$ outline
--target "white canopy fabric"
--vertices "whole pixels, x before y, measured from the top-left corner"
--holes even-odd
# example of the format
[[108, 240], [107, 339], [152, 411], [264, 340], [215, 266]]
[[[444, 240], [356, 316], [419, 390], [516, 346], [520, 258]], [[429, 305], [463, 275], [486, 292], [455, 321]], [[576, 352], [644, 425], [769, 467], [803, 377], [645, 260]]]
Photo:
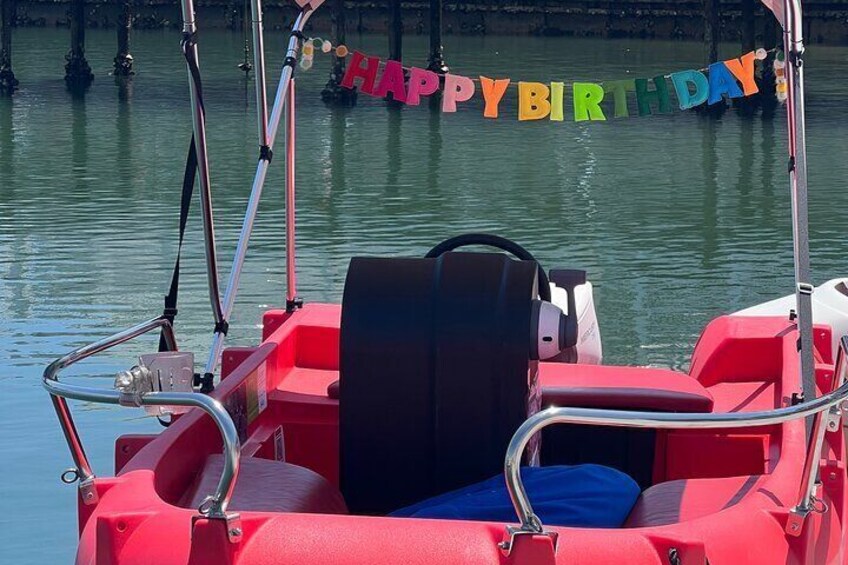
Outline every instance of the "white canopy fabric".
[[762, 4], [766, 6], [774, 15], [782, 27], [785, 28], [784, 5], [784, 0], [761, 0]]

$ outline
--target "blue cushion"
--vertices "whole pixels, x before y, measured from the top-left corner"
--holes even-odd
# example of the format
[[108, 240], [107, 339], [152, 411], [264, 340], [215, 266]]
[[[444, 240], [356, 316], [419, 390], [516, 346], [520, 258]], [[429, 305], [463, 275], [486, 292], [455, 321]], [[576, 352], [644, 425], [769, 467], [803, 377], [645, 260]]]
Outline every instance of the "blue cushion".
[[[623, 524], [640, 494], [640, 488], [632, 478], [618, 470], [598, 465], [587, 464], [574, 466], [522, 467], [522, 479], [530, 501], [543, 524], [576, 527], [617, 528]], [[507, 491], [502, 474], [482, 482], [429, 499], [393, 512], [389, 516], [488, 521], [514, 523], [518, 521]]]

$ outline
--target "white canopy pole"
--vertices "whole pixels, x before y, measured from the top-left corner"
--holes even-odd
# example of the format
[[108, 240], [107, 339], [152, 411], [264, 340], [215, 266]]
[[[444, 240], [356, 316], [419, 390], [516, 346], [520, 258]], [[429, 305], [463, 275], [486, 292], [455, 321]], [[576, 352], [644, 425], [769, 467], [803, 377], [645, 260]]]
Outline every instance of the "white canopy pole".
[[[788, 143], [789, 147], [789, 174], [792, 209], [796, 295], [796, 311], [799, 335], [801, 375], [801, 382], [805, 400], [811, 400], [816, 397], [815, 370], [813, 347], [812, 294], [814, 288], [811, 282], [807, 186], [803, 68], [804, 45], [802, 35], [802, 14], [800, 0], [784, 0], [783, 7], [784, 48], [786, 56]], [[807, 426], [809, 435], [811, 422], [808, 418]]]

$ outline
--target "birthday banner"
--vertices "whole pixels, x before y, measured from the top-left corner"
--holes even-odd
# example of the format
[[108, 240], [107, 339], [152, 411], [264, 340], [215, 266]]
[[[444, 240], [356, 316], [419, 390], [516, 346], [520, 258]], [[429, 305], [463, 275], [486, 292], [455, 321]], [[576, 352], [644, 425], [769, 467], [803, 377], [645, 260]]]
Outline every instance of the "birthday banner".
[[[610, 115], [616, 118], [630, 117], [629, 103], [634, 97], [639, 116], [672, 112], [672, 89], [680, 109], [686, 110], [705, 103], [712, 105], [724, 100], [751, 96], [759, 91], [755, 79], [755, 62], [765, 60], [769, 52], [760, 49], [729, 60], [714, 63], [705, 69], [680, 71], [651, 77], [597, 82], [574, 82], [567, 87], [565, 82], [514, 82], [509, 78], [493, 78], [482, 76], [475, 80], [467, 76], [449, 73], [442, 75], [419, 67], [405, 67], [399, 61], [385, 60], [356, 51], [349, 53], [346, 47], [340, 46], [334, 49], [336, 56], [351, 58], [340, 86], [349, 89], [357, 88], [365, 94], [414, 106], [420, 105], [423, 98], [441, 92], [441, 112], [454, 113], [459, 106], [477, 96], [482, 97], [484, 104], [483, 114], [485, 118], [496, 119], [505, 114], [517, 115], [519, 121], [541, 120], [562, 121], [566, 120], [566, 107], [574, 121], [606, 121]], [[778, 99], [785, 100], [786, 86], [782, 53], [778, 53], [774, 62]], [[517, 108], [505, 109], [502, 104], [506, 90], [512, 86], [518, 86]], [[310, 67], [314, 48], [310, 44], [304, 53]], [[329, 46], [324, 42], [322, 52], [330, 52]]]

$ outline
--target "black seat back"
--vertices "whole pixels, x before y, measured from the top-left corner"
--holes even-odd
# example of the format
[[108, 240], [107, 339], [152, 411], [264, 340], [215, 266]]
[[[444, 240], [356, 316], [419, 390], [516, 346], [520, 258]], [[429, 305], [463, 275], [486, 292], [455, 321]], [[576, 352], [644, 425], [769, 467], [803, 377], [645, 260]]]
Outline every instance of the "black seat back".
[[383, 514], [426, 498], [491, 477], [502, 471], [506, 447], [515, 430], [539, 404], [535, 362], [529, 360], [531, 300], [537, 295], [537, 263], [514, 260], [498, 253], [447, 253], [435, 259], [354, 258], [349, 265], [342, 307], [340, 346], [340, 485], [348, 506], [353, 513]]

